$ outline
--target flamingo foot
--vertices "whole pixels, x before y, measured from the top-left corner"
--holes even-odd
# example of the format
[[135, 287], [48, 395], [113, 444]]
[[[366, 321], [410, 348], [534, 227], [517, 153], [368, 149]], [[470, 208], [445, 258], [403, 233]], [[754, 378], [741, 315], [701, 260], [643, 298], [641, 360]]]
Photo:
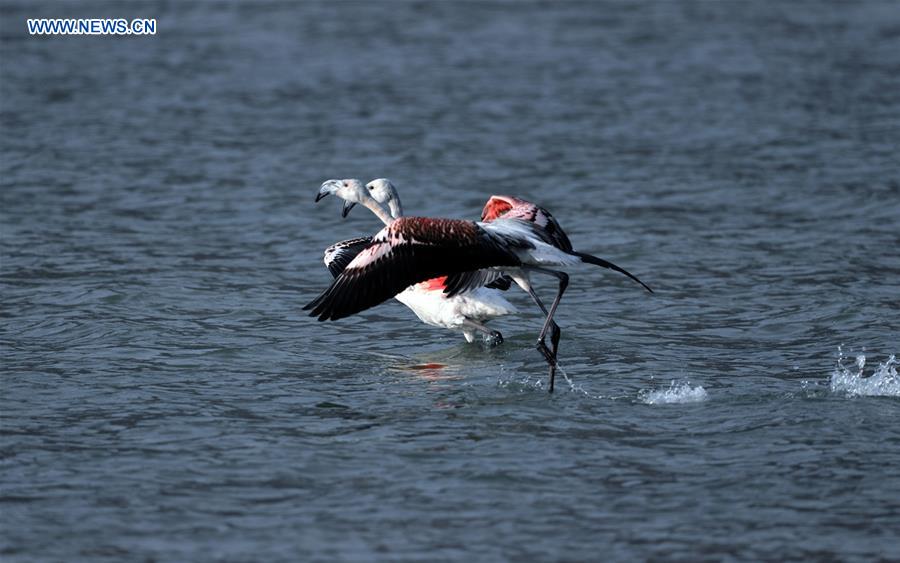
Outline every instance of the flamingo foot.
[[492, 348], [503, 344], [504, 340], [502, 334], [498, 331], [494, 330], [485, 338], [485, 342]]

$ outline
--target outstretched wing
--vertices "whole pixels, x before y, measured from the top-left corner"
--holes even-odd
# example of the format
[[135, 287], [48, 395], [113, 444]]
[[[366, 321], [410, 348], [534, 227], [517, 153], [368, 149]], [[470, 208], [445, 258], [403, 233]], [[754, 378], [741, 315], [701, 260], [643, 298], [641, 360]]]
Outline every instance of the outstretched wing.
[[321, 321], [341, 319], [380, 304], [413, 284], [440, 276], [492, 267], [517, 266], [522, 263], [499, 236], [488, 232], [473, 222], [459, 220], [404, 217], [395, 221], [375, 235], [369, 245], [362, 250], [324, 292], [304, 307]]
[[336, 278], [359, 253], [371, 243], [373, 237], [361, 237], [338, 242], [325, 249], [324, 256], [324, 262], [332, 276]]

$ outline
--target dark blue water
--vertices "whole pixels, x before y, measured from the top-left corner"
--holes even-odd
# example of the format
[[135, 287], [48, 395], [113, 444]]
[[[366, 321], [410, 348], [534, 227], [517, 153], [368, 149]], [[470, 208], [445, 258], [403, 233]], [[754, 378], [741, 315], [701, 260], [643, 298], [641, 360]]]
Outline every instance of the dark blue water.
[[[61, 4], [4, 3], [0, 4], [0, 261], [2, 380], [0, 460], [0, 552], [4, 561], [189, 560], [853, 560], [900, 560], [900, 382], [889, 356], [900, 352], [900, 11], [897, 3], [583, 3]], [[321, 325], [300, 311], [331, 279], [319, 260], [324, 246], [380, 227], [364, 209], [341, 221], [336, 201], [312, 202], [319, 184], [328, 177], [393, 178], [410, 214], [476, 218], [490, 193], [514, 193], [551, 208], [579, 250], [601, 255], [636, 273], [657, 290], [654, 296], [602, 269], [577, 271], [557, 317], [563, 330], [559, 392], [546, 394], [545, 366], [532, 345], [541, 320], [520, 293], [510, 293], [524, 314], [495, 323], [507, 342], [491, 350], [420, 323], [395, 301], [341, 322]], [[30, 17], [157, 17], [155, 37], [29, 37], [24, 20]]]

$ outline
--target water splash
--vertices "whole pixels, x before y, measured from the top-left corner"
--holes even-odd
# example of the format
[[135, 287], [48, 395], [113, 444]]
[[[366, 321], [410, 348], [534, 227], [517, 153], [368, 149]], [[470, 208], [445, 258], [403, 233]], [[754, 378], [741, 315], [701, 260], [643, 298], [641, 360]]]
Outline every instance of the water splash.
[[[503, 373], [506, 369], [501, 366], [501, 376], [498, 380], [498, 386], [505, 388], [517, 388], [520, 390], [526, 389], [531, 391], [536, 390], [546, 392], [548, 388], [548, 380], [545, 373], [538, 376], [527, 375], [523, 378], [504, 378]], [[568, 383], [568, 392], [594, 399], [614, 399], [623, 397], [615, 397], [592, 393], [587, 390], [580, 384], [575, 382], [569, 375], [561, 363], [557, 363], [557, 376], [555, 386], [555, 391], [557, 395], [566, 391], [563, 382]]]
[[877, 396], [900, 397], [900, 380], [896, 367], [898, 363], [894, 354], [890, 355], [885, 363], [879, 363], [871, 375], [865, 375], [866, 355], [860, 354], [855, 356], [854, 363], [850, 369], [843, 364], [845, 357], [841, 348], [839, 346], [837, 364], [831, 376], [830, 385], [831, 392], [852, 396]]
[[557, 361], [557, 374], [562, 376], [564, 380], [569, 386], [569, 391], [573, 393], [578, 393], [591, 398], [602, 398], [600, 395], [593, 395], [583, 388], [583, 386], [574, 382], [570, 377], [562, 365]]
[[672, 380], [668, 389], [648, 390], [644, 390], [639, 393], [639, 399], [647, 405], [695, 403], [708, 400], [708, 392], [700, 385], [693, 387], [688, 382], [678, 383]]

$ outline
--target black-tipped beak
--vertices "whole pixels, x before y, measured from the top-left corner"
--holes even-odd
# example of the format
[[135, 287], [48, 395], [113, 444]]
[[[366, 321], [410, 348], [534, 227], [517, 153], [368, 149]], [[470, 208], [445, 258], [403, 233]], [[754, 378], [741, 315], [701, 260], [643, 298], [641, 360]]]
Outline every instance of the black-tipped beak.
[[351, 202], [345, 201], [343, 206], [342, 213], [342, 218], [346, 218], [350, 211], [356, 204], [355, 202]]
[[329, 179], [322, 183], [316, 197], [315, 201], [318, 202], [325, 197], [333, 193], [341, 187], [342, 183], [340, 180], [333, 179]]

